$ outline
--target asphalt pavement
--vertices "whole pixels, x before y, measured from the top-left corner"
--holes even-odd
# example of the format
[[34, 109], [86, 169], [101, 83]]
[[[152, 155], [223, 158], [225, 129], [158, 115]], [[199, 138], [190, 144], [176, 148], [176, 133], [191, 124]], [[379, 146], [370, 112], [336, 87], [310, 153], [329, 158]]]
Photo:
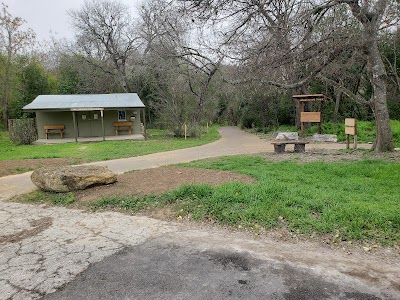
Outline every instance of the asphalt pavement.
[[258, 300], [262, 299], [275, 300], [326, 300], [341, 299], [364, 300], [395, 299], [377, 292], [366, 285], [360, 284], [355, 284], [349, 280], [335, 280], [317, 273], [311, 269], [291, 265], [286, 262], [257, 258], [247, 251], [238, 251], [220, 248], [202, 249], [195, 245], [182, 244], [177, 240], [173, 241], [159, 238], [144, 243], [136, 247], [128, 247], [92, 266], [80, 274], [70, 283], [55, 293], [47, 295], [43, 299], [62, 300], [87, 299], [116, 299], [177, 300], [235, 299]]

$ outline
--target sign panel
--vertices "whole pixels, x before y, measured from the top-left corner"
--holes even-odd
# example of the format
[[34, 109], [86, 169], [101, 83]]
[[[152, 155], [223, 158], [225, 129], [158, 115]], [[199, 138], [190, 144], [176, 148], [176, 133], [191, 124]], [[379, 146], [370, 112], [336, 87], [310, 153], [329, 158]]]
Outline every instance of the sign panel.
[[301, 112], [301, 122], [321, 122], [321, 112]]
[[356, 126], [356, 119], [352, 118], [346, 118], [345, 121], [345, 126], [354, 127]]
[[356, 135], [356, 127], [345, 127], [345, 134], [354, 135]]

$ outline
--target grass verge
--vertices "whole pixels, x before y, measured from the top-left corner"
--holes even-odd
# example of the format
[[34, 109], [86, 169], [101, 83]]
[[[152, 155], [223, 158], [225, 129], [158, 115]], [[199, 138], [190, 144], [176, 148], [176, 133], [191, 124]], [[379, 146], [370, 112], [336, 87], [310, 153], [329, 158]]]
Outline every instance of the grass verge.
[[[367, 241], [384, 245], [398, 245], [400, 241], [400, 186], [398, 182], [400, 175], [400, 163], [394, 162], [364, 160], [355, 162], [335, 163], [314, 162], [310, 163], [297, 163], [292, 161], [278, 162], [269, 162], [260, 157], [239, 156], [193, 162], [185, 166], [226, 170], [238, 172], [257, 178], [260, 182], [253, 184], [231, 182], [215, 187], [207, 185], [185, 185], [173, 191], [160, 195], [151, 195], [142, 197], [104, 198], [92, 204], [92, 208], [99, 209], [116, 208], [134, 212], [161, 207], [169, 207], [180, 218], [188, 218], [203, 221], [210, 221], [225, 225], [266, 230], [274, 228], [286, 228], [297, 234], [312, 235], [330, 235], [337, 241]], [[54, 203], [58, 200], [49, 200]]]
[[146, 141], [108, 141], [92, 143], [74, 143], [41, 145], [22, 145], [18, 146], [11, 142], [9, 138], [8, 133], [0, 132], [0, 160], [13, 160], [28, 159], [51, 158], [75, 158], [81, 161], [89, 162], [144, 155], [153, 153], [198, 146], [218, 140], [220, 137], [217, 126], [213, 126], [201, 138], [190, 138], [186, 139], [172, 137], [166, 138], [166, 131], [156, 130], [148, 130], [150, 139]]
[[52, 204], [59, 205], [68, 205], [73, 203], [75, 199], [74, 200], [74, 195], [72, 192], [66, 193], [58, 193], [44, 192], [39, 190], [35, 190], [35, 191], [21, 195], [15, 197], [16, 200], [22, 202], [35, 203], [39, 203], [48, 202]]

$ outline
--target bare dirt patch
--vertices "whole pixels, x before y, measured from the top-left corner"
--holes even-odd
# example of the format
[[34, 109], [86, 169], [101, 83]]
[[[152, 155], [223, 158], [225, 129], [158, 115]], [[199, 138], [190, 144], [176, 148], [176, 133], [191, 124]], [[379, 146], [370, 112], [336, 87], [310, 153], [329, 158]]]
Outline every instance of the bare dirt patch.
[[347, 162], [361, 160], [378, 160], [393, 161], [400, 162], [400, 152], [398, 151], [387, 153], [375, 153], [370, 151], [362, 150], [348, 150], [348, 151], [333, 149], [310, 149], [305, 153], [301, 153], [287, 152], [280, 154], [270, 154], [272, 153], [259, 154], [267, 160], [274, 161], [283, 161], [287, 160], [296, 161], [304, 163], [321, 161], [322, 162]]
[[132, 195], [139, 196], [151, 194], [159, 194], [176, 188], [184, 184], [196, 184], [205, 183], [215, 186], [227, 182], [238, 181], [252, 183], [257, 181], [252, 177], [228, 171], [215, 170], [171, 166], [124, 173], [118, 176], [118, 180], [115, 184], [94, 187], [89, 189], [75, 192], [75, 201], [80, 202], [90, 202], [104, 197], [125, 196]]

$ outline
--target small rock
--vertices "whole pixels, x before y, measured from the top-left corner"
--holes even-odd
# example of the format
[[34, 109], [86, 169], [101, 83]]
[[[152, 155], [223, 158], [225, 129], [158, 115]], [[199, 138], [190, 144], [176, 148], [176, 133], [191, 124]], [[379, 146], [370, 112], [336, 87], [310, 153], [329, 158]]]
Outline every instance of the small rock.
[[82, 190], [93, 185], [104, 185], [113, 183], [117, 181], [117, 176], [105, 167], [99, 166], [67, 166], [63, 167], [42, 168], [34, 171], [31, 176], [31, 179], [34, 184], [42, 190], [54, 192], [66, 192], [78, 190]]
[[336, 143], [337, 141], [337, 135], [329, 134], [314, 134], [311, 139], [311, 141], [316, 142], [332, 142]]
[[275, 140], [298, 140], [298, 133], [296, 132], [279, 132], [276, 137]]

